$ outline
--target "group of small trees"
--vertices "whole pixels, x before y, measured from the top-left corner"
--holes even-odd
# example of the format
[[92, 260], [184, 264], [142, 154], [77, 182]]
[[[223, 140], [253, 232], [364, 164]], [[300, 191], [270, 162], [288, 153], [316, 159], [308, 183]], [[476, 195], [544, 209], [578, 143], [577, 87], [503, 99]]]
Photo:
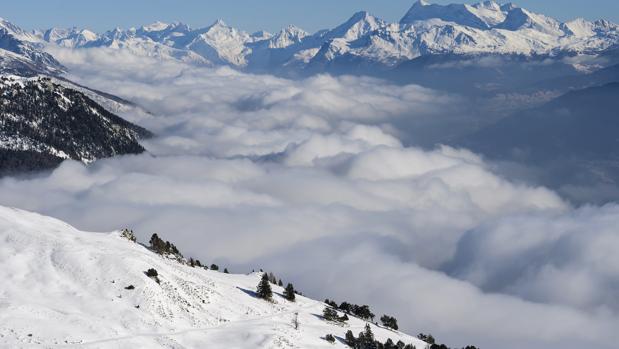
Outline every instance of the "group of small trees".
[[399, 327], [397, 323], [397, 319], [394, 317], [386, 315], [383, 315], [380, 319], [383, 325], [394, 330], [398, 330]]
[[337, 310], [329, 306], [327, 306], [323, 311], [323, 318], [328, 321], [344, 322], [349, 320], [348, 316], [345, 313], [343, 316], [339, 316]]
[[181, 260], [183, 257], [182, 255], [175, 245], [167, 241], [162, 240], [156, 233], [151, 236], [149, 241], [150, 247], [153, 251], [161, 255], [171, 255], [176, 257]]
[[[418, 337], [421, 340], [429, 344], [429, 349], [450, 349], [447, 345], [443, 344], [438, 344], [435, 338], [430, 334], [419, 334]], [[463, 349], [478, 349], [477, 347], [469, 345], [469, 346], [464, 347]]]
[[[279, 287], [284, 287], [284, 283], [281, 278], [279, 279], [276, 277], [274, 273], [270, 272], [267, 275], [268, 279], [271, 284], [281, 286]], [[294, 301], [295, 297], [294, 294], [301, 294], [297, 291], [293, 289], [295, 288], [289, 282], [285, 288], [287, 291], [284, 292], [293, 292], [291, 293], [290, 293], [290, 297], [286, 297], [289, 301]], [[259, 272], [264, 272], [261, 268]]]
[[345, 343], [350, 347], [356, 349], [417, 349], [411, 344], [406, 344], [401, 341], [394, 343], [392, 339], [389, 338], [384, 344], [376, 340], [369, 324], [366, 324], [365, 329], [356, 338], [351, 330], [347, 331], [345, 338]]
[[[199, 260], [195, 260], [192, 258], [190, 258], [187, 263], [189, 266], [194, 267], [198, 267], [202, 268], [206, 270], [219, 271], [220, 267], [216, 264], [211, 264], [210, 267], [206, 265], [202, 265], [202, 264]], [[229, 272], [227, 268], [224, 268], [224, 269], [223, 273], [228, 274]]]
[[365, 320], [368, 320], [373, 322], [375, 315], [371, 310], [368, 305], [361, 305], [352, 304], [347, 302], [343, 302], [338, 306], [336, 302], [332, 300], [326, 299], [325, 303], [336, 309], [338, 309], [348, 314], [350, 314]]
[[[272, 273], [268, 274], [264, 272], [257, 287], [256, 292], [258, 298], [264, 299], [270, 301], [272, 300], [272, 293], [271, 284], [275, 284], [275, 279]], [[287, 300], [295, 303], [296, 297], [296, 292], [293, 285], [289, 282], [284, 290], [283, 296]], [[282, 284], [280, 279], [278, 283]]]
[[137, 242], [137, 239], [133, 231], [128, 229], [123, 229], [121, 232], [121, 236], [132, 242]]

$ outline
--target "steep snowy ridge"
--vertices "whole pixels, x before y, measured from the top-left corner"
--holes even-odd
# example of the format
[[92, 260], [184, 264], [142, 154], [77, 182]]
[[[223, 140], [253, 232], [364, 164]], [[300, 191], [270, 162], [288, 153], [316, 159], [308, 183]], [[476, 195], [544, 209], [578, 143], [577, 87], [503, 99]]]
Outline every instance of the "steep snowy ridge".
[[0, 19], [0, 73], [8, 73], [32, 76], [40, 73], [53, 74], [58, 74], [64, 72], [64, 67], [53, 57], [43, 50], [44, 45], [38, 36], [34, 34], [28, 33], [17, 26], [1, 18]]
[[40, 40], [65, 47], [107, 47], [128, 49], [135, 53], [202, 64], [223, 64], [245, 69], [278, 69], [284, 67], [304, 68], [318, 62], [348, 62], [352, 56], [355, 60], [382, 64], [387, 67], [393, 67], [405, 61], [426, 55], [459, 54], [540, 55], [553, 56], [600, 53], [619, 44], [619, 26], [608, 22], [577, 20], [565, 23], [543, 15], [534, 13], [510, 3], [502, 5], [494, 1], [486, 1], [475, 4], [458, 4], [444, 5], [432, 4], [425, 0], [418, 0], [398, 23], [387, 23], [363, 11], [355, 14], [344, 23], [331, 30], [323, 30], [311, 35], [296, 27], [289, 26], [274, 36], [264, 32], [252, 35], [224, 24], [221, 20], [206, 28], [194, 29], [182, 24], [169, 24], [158, 22], [136, 29], [110, 31], [95, 38], [94, 33], [75, 30], [54, 30], [55, 35], [39, 35]]
[[[139, 138], [151, 136], [149, 132], [111, 113], [82, 92], [62, 85], [55, 80], [42, 77], [26, 78], [11, 76], [0, 76], [0, 160], [0, 174], [9, 174], [18, 172], [53, 168], [65, 159], [73, 159], [87, 163], [101, 158], [124, 154], [136, 154], [145, 151], [138, 142]], [[70, 85], [67, 81], [63, 85]]]
[[[351, 330], [355, 335], [362, 331], [366, 322], [353, 317], [344, 324], [325, 321], [321, 316], [326, 304], [300, 296], [292, 303], [282, 298], [283, 288], [273, 285], [274, 298], [272, 303], [256, 298], [253, 292], [261, 274], [228, 274], [192, 267], [156, 254], [139, 244], [130, 241], [117, 232], [107, 234], [82, 232], [58, 220], [19, 210], [0, 206], [0, 266], [0, 330], [0, 347], [21, 348], [37, 345], [42, 347], [73, 346], [100, 348], [293, 348], [346, 348], [343, 339], [346, 331]], [[397, 331], [371, 325], [375, 337], [383, 343], [387, 338], [412, 344], [418, 349], [426, 349], [426, 343]], [[160, 283], [144, 274], [150, 268], [157, 270]], [[332, 345], [323, 338], [332, 333], [337, 341]], [[298, 315], [299, 328], [295, 329], [291, 322]]]

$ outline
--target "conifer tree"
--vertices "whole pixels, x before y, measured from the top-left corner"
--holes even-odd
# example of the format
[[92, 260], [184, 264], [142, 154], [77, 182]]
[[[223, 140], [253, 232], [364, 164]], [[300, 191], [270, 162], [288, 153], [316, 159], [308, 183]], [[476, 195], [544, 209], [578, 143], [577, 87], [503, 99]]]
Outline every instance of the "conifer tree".
[[150, 246], [152, 250], [160, 254], [162, 254], [163, 253], [165, 248], [165, 244], [162, 239], [160, 239], [158, 235], [155, 232], [151, 237], [149, 241]]
[[345, 341], [348, 346], [352, 348], [356, 347], [357, 341], [357, 340], [351, 330], [348, 330], [345, 335]]
[[289, 301], [294, 302], [296, 298], [295, 293], [295, 291], [293, 285], [290, 283], [288, 283], [284, 291], [284, 297]]
[[256, 292], [259, 298], [261, 298], [267, 300], [272, 300], [272, 292], [268, 275], [264, 273], [257, 287], [257, 291]]
[[361, 348], [368, 349], [373, 349], [376, 347], [376, 343], [374, 337], [374, 335], [369, 324], [366, 324], [365, 329], [363, 332], [359, 334], [359, 344]]

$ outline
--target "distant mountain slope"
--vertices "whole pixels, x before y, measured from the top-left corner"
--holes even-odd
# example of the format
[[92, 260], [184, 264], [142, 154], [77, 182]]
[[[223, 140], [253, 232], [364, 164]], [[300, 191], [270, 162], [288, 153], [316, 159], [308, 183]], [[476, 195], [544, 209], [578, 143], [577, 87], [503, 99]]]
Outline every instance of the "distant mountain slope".
[[72, 159], [84, 162], [90, 162], [97, 159], [116, 155], [141, 153], [145, 150], [138, 143], [138, 138], [151, 136], [149, 132], [124, 120], [108, 111], [82, 93], [55, 83], [50, 78], [36, 78], [0, 77], [0, 163], [0, 174], [51, 168], [65, 159]]
[[[28, 347], [84, 346], [101, 348], [348, 348], [343, 342], [346, 331], [351, 330], [356, 335], [364, 329], [366, 322], [352, 316], [345, 324], [323, 320], [322, 314], [326, 304], [297, 295], [295, 303], [282, 298], [283, 288], [273, 285], [273, 303], [256, 298], [254, 293], [261, 274], [227, 274], [186, 265], [157, 254], [138, 244], [125, 239], [119, 232], [104, 234], [82, 232], [58, 220], [15, 209], [0, 207], [0, 266], [0, 310], [0, 346], [9, 348]], [[384, 343], [389, 337], [395, 342], [400, 340], [419, 349], [426, 349], [426, 343], [400, 332], [371, 325], [375, 338]], [[144, 274], [151, 268], [157, 270], [159, 283]], [[336, 340], [332, 345], [323, 338], [332, 333]], [[294, 328], [292, 321], [298, 315], [299, 329]]]
[[556, 189], [569, 198], [578, 202], [598, 202], [602, 203], [619, 198], [619, 193], [614, 189], [619, 181], [619, 81], [601, 86], [570, 92], [540, 107], [516, 113], [498, 122], [452, 142], [452, 145], [465, 147], [494, 160], [503, 161], [514, 161], [535, 169], [539, 169], [536, 181]]
[[57, 74], [62, 72], [64, 68], [56, 59], [49, 54], [43, 51], [43, 45], [37, 36], [26, 32], [20, 28], [5, 20], [0, 18], [0, 73], [9, 74], [14, 74], [24, 76], [33, 76], [40, 73], [49, 74]]
[[462, 140], [461, 144], [494, 158], [521, 158], [536, 162], [550, 161], [561, 157], [570, 158], [606, 159], [615, 157], [619, 158], [619, 82], [567, 93], [541, 107], [518, 113], [502, 120], [495, 124], [478, 131]]
[[51, 29], [37, 33], [37, 38], [43, 42], [71, 48], [105, 47], [128, 50], [145, 55], [193, 62], [199, 64], [224, 64], [243, 69], [258, 70], [271, 70], [275, 69], [298, 71], [310, 67], [355, 63], [363, 65], [373, 64], [389, 68], [422, 56], [451, 54], [464, 55], [482, 54], [560, 57], [567, 55], [596, 54], [616, 47], [619, 42], [619, 26], [606, 21], [591, 22], [580, 19], [564, 22], [510, 4], [500, 5], [492, 0], [470, 5], [465, 4], [437, 5], [421, 0], [416, 2], [398, 23], [388, 23], [365, 12], [356, 13], [344, 23], [331, 30], [322, 30], [311, 35], [291, 25], [275, 35], [263, 32], [251, 34], [226, 25], [221, 20], [205, 28], [193, 29], [181, 23], [168, 24], [159, 22], [146, 26], [125, 30], [115, 29], [99, 35], [85, 29]]

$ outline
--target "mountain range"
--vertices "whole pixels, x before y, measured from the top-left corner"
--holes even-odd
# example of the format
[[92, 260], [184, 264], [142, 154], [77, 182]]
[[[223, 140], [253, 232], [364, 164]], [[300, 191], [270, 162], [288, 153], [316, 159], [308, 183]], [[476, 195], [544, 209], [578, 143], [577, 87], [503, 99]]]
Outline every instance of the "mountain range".
[[388, 23], [366, 12], [358, 12], [344, 23], [334, 28], [310, 34], [295, 26], [289, 26], [274, 34], [263, 31], [251, 34], [229, 26], [220, 20], [207, 27], [195, 29], [181, 23], [154, 23], [150, 25], [124, 30], [118, 28], [99, 34], [80, 28], [63, 29], [53, 28], [32, 33], [30, 37], [34, 42], [51, 44], [72, 48], [103, 47], [128, 50], [143, 55], [207, 65], [226, 65], [252, 71], [280, 70], [297, 71], [313, 71], [343, 64], [380, 67], [391, 70], [405, 62], [425, 56], [454, 54], [459, 55], [516, 55], [532, 58], [540, 56], [558, 58], [579, 55], [595, 55], [617, 47], [619, 40], [619, 25], [602, 20], [592, 22], [581, 19], [564, 22], [526, 10], [510, 3], [501, 5], [491, 0], [472, 5], [462, 4], [438, 5], [418, 0], [398, 23]]
[[0, 72], [28, 76], [38, 74], [59, 75], [67, 71], [49, 52], [51, 46], [74, 49], [99, 48], [126, 50], [137, 55], [183, 62], [203, 66], [229, 66], [243, 71], [281, 75], [288, 77], [302, 77], [319, 73], [373, 75], [404, 83], [414, 83], [430, 87], [461, 92], [506, 90], [572, 75], [583, 75], [619, 64], [619, 26], [606, 20], [589, 21], [581, 19], [564, 22], [525, 9], [510, 3], [504, 4], [488, 1], [471, 5], [465, 4], [438, 5], [418, 0], [398, 23], [390, 23], [363, 11], [355, 13], [343, 24], [311, 34], [291, 24], [275, 34], [262, 31], [251, 33], [229, 26], [220, 20], [209, 26], [195, 29], [185, 24], [156, 22], [149, 25], [127, 29], [118, 28], [102, 33], [80, 28], [54, 28], [28, 32], [5, 20], [0, 20]]

